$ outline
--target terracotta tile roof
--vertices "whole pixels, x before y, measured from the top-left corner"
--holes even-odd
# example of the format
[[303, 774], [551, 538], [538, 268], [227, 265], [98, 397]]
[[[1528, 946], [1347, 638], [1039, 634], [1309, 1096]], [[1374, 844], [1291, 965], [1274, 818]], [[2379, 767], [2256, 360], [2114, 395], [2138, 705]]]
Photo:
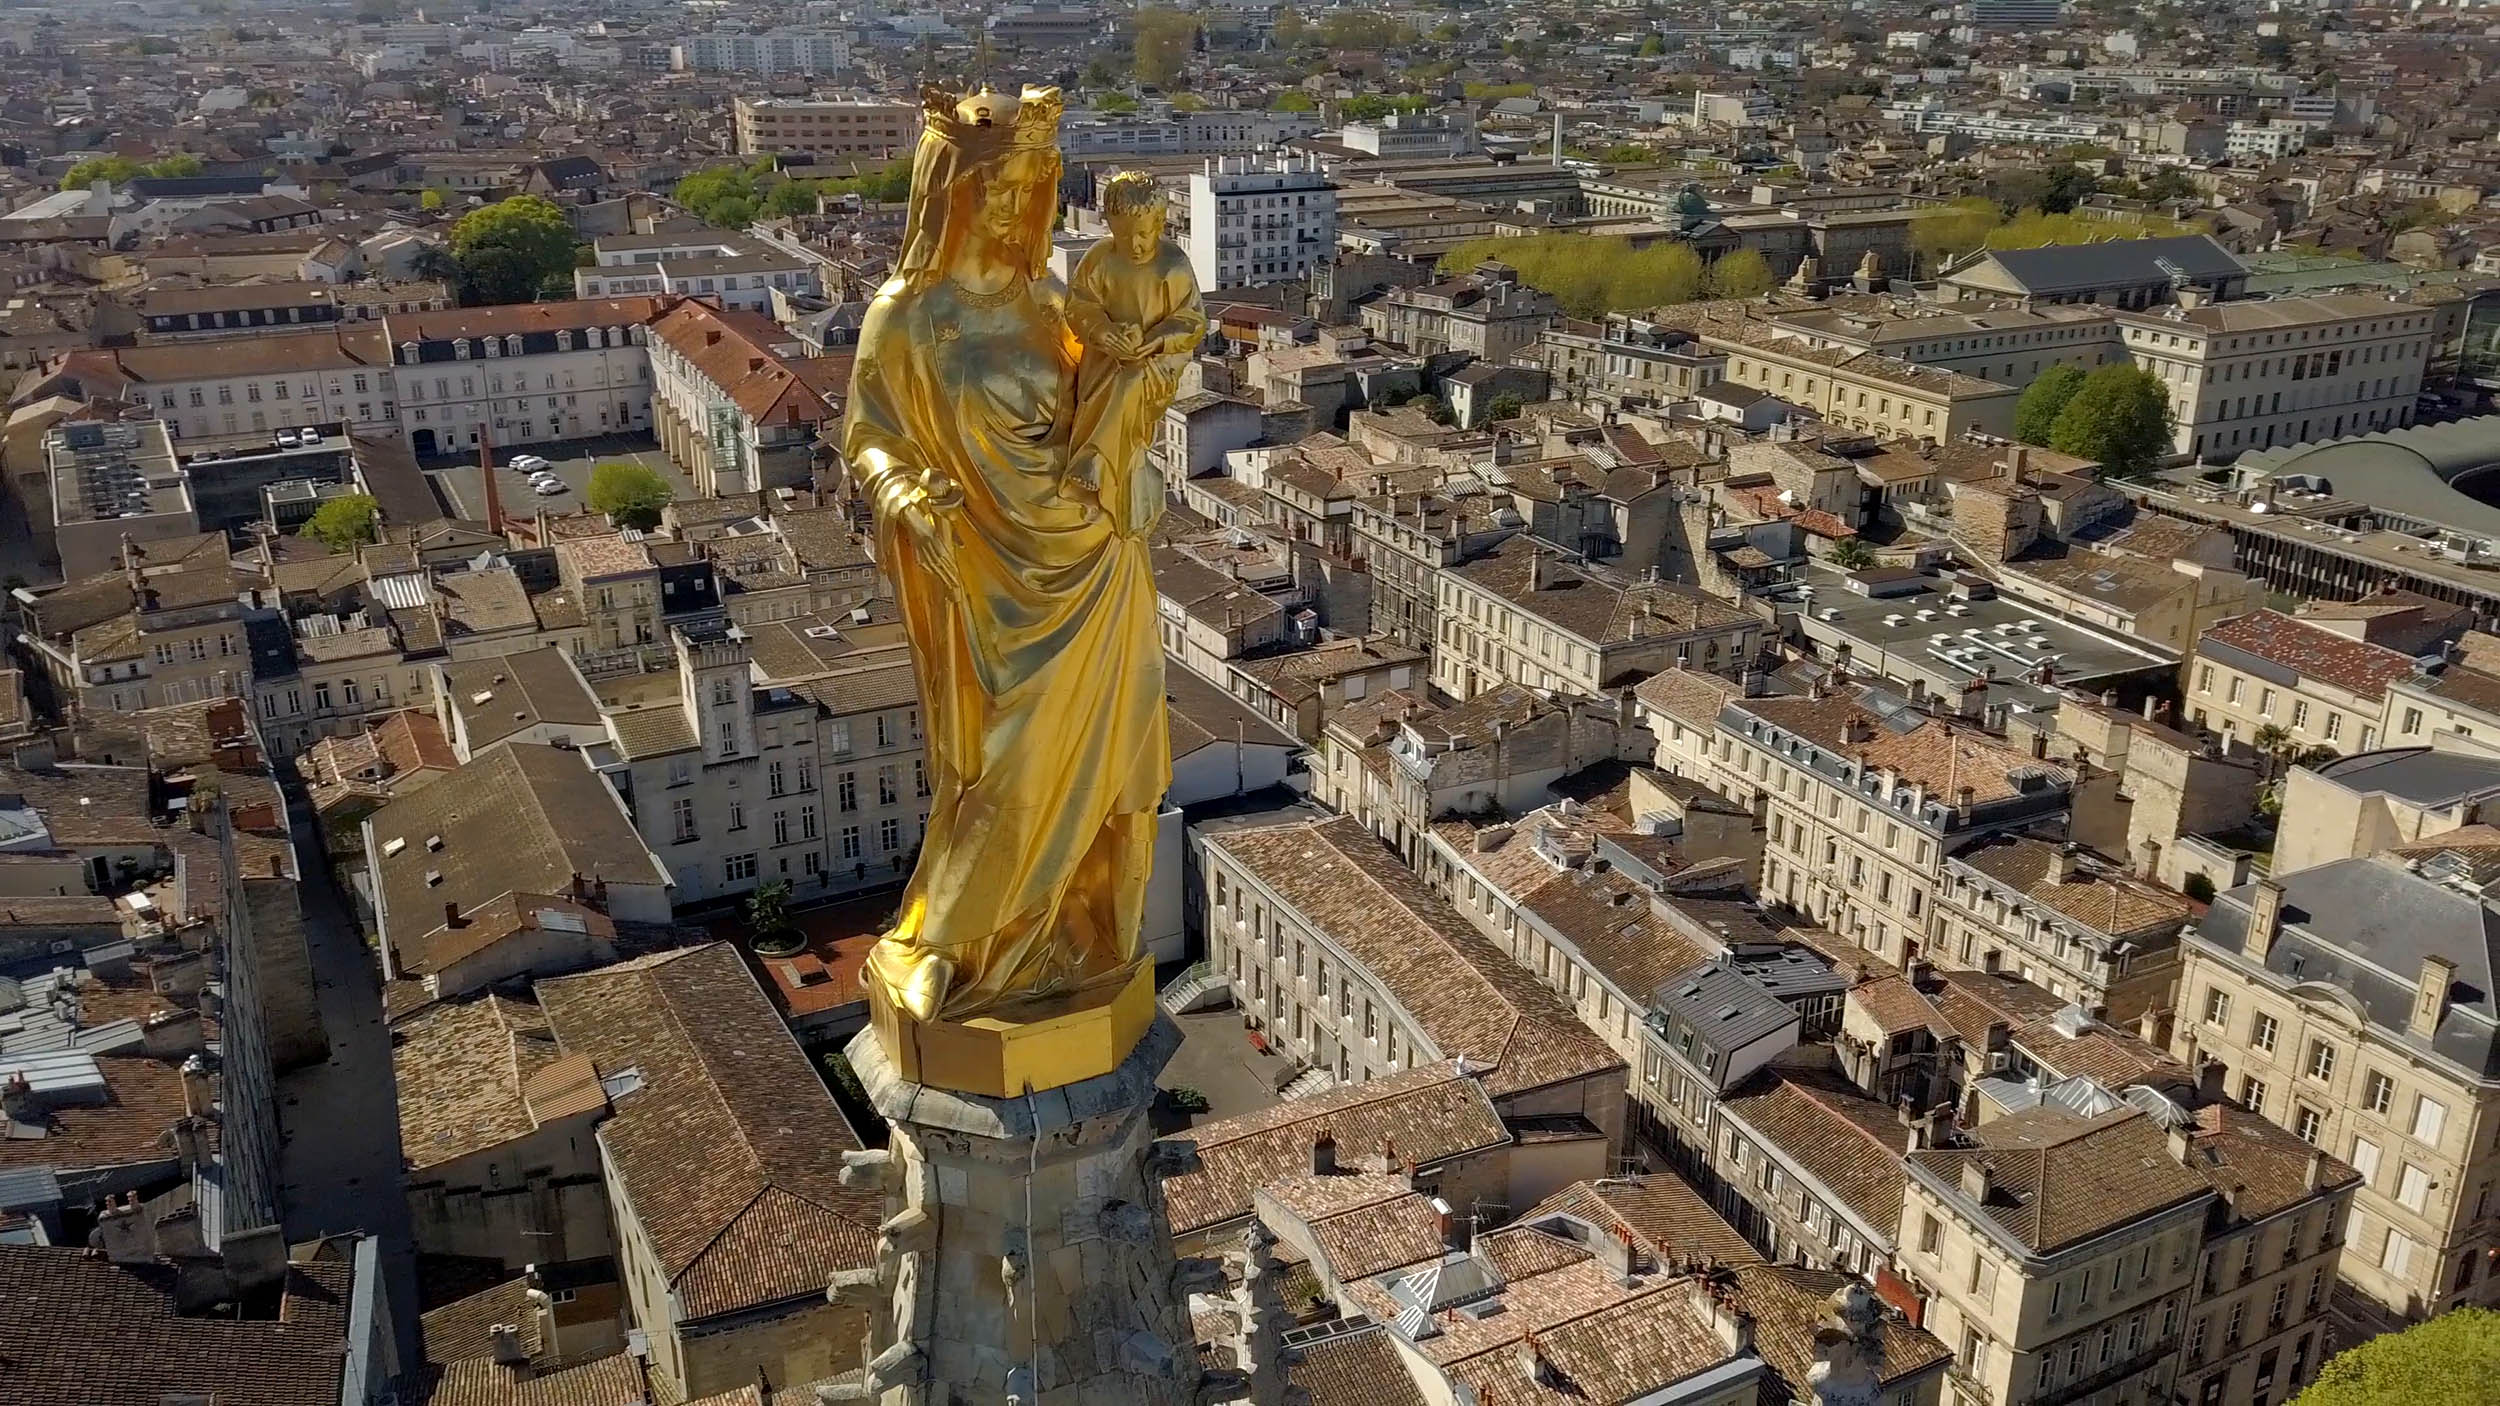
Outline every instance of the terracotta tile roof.
[[1890, 1105], [1866, 1098], [1840, 1079], [1796, 1071], [1758, 1078], [1724, 1102], [1725, 1111], [1755, 1131], [1786, 1158], [1839, 1196], [1854, 1215], [1879, 1233], [1890, 1234], [1899, 1224], [1904, 1178], [1903, 1156], [1909, 1134]]
[[1956, 854], [1951, 864], [1962, 864], [2017, 893], [2027, 895], [2081, 925], [2114, 938], [2165, 937], [2175, 933], [2194, 913], [2193, 906], [2181, 895], [2135, 878], [2093, 856], [2069, 865], [2058, 844], [2025, 837], [2003, 835]]
[[512, 1325], [523, 1349], [535, 1358], [546, 1349], [540, 1337], [540, 1319], [529, 1297], [529, 1279], [523, 1275], [421, 1314], [422, 1351], [427, 1362], [440, 1364], [493, 1354], [492, 1329], [498, 1325]]
[[1971, 787], [1976, 805], [2020, 796], [2017, 775], [2042, 774], [2054, 784], [2072, 784], [2072, 775], [2063, 768], [2036, 759], [1975, 726], [1922, 716], [1906, 731], [1895, 731], [1845, 690], [1825, 697], [1769, 697], [1732, 700], [1730, 708], [1759, 718], [1841, 757], [1862, 758], [1868, 771], [1893, 770], [1904, 782], [1924, 785], [1934, 799], [1951, 806], [1960, 787]]
[[[177, 1064], [151, 1058], [107, 1055], [94, 1058], [106, 1084], [107, 1102], [92, 1105], [66, 1104], [51, 1108], [43, 1121], [43, 1137], [0, 1137], [0, 1168], [50, 1166], [61, 1173], [172, 1161], [176, 1155], [166, 1135], [171, 1125], [185, 1114], [181, 1076]], [[5, 1356], [0, 1356], [0, 1384], [7, 1381]]]
[[2095, 1021], [2072, 1037], [2058, 1027], [2056, 1016], [2012, 1026], [2009, 1038], [2057, 1078], [2087, 1076], [2115, 1091], [2136, 1084], [2192, 1084], [2194, 1075], [2165, 1051], [2126, 1031]]
[[[1756, 1264], [1734, 1270], [1736, 1303], [1754, 1318], [1756, 1350], [1787, 1384], [1795, 1401], [1813, 1401], [1807, 1374], [1817, 1360], [1816, 1334], [1831, 1296], [1853, 1278], [1843, 1273], [1783, 1265]], [[1886, 1387], [1942, 1366], [1951, 1359], [1951, 1350], [1932, 1334], [1888, 1315], [1878, 1328], [1882, 1351], [1877, 1376]]]
[[2251, 1221], [2266, 1218], [2313, 1196], [2326, 1195], [2362, 1180], [2356, 1169], [2254, 1113], [2224, 1101], [2197, 1110], [2188, 1166], [2224, 1195], [2234, 1220]]
[[1721, 710], [1730, 699], [1743, 696], [1743, 687], [1737, 680], [1680, 667], [1661, 671], [1635, 685], [1635, 697], [1641, 703], [1681, 721], [1687, 726], [1706, 733], [1714, 729]]
[[2412, 657], [2377, 645], [2369, 644], [2273, 610], [2261, 610], [2224, 621], [2208, 630], [2199, 646], [2201, 653], [2207, 644], [2221, 644], [2295, 674], [2299, 680], [2317, 679], [2365, 699], [2382, 700], [2388, 685], [2414, 677]]
[[838, 396], [848, 380], [851, 357], [803, 358], [782, 355], [773, 348], [795, 340], [785, 329], [753, 312], [717, 308], [697, 300], [679, 304], [652, 324], [651, 338], [670, 347], [722, 396], [756, 422], [815, 424], [837, 413]]
[[1410, 1188], [1403, 1174], [1361, 1173], [1288, 1177], [1262, 1188], [1261, 1197], [1272, 1199], [1307, 1225], [1331, 1272], [1341, 1280], [1364, 1278], [1400, 1267], [1438, 1258], [1446, 1250], [1442, 1224], [1428, 1197]]
[[1485, 1083], [1495, 1097], [1619, 1069], [1623, 1061], [1584, 1027], [1565, 1001], [1484, 939], [1356, 820], [1342, 816], [1325, 822], [1231, 832], [1210, 839], [1347, 950], [1414, 1020], [1441, 1058], [1462, 1057], [1490, 1066]]
[[418, 1406], [644, 1406], [652, 1397], [640, 1358], [621, 1352], [576, 1365], [548, 1370], [502, 1365], [487, 1356], [428, 1366], [417, 1398]]
[[1943, 1033], [1951, 1033], [1929, 999], [1902, 975], [1886, 972], [1851, 987], [1845, 998], [1848, 1005], [1855, 1008], [1887, 1035], [1925, 1029]]
[[1989, 1025], [2000, 1022], [2010, 1028], [2053, 1016], [2067, 1002], [2011, 973], [1990, 973], [1973, 970], [1935, 971], [1922, 988], [1951, 1032], [1967, 1044], [1985, 1049]]
[[2172, 1157], [2164, 1130], [2143, 1112], [2129, 1107], [2089, 1119], [2055, 1105], [2042, 1105], [1983, 1123], [1971, 1131], [1977, 1147], [1932, 1149], [1911, 1154], [1909, 1161], [1958, 1192], [1964, 1165], [1976, 1162], [1991, 1169], [1991, 1190], [1981, 1209], [2018, 1243], [2035, 1253], [2047, 1253], [2214, 1192], [2209, 1180]]
[[1166, 1197], [1175, 1234], [1201, 1230], [1249, 1215], [1256, 1190], [1282, 1178], [1309, 1171], [1315, 1136], [1325, 1128], [1339, 1141], [1341, 1166], [1381, 1169], [1377, 1152], [1393, 1145], [1399, 1158], [1429, 1168], [1465, 1155], [1507, 1145], [1511, 1139], [1478, 1076], [1459, 1073], [1453, 1061], [1410, 1069], [1379, 1080], [1337, 1087], [1317, 1095], [1195, 1128], [1202, 1170], [1166, 1182]]
[[1573, 1184], [1545, 1199], [1518, 1218], [1528, 1223], [1550, 1214], [1569, 1214], [1608, 1231], [1618, 1229], [1631, 1233], [1645, 1251], [1666, 1263], [1680, 1266], [1691, 1260], [1730, 1266], [1760, 1263], [1761, 1255], [1693, 1189], [1677, 1175], [1664, 1173]]
[[1669, 583], [1619, 580], [1609, 573], [1567, 562], [1554, 549], [1528, 537], [1514, 537], [1485, 555], [1450, 570], [1458, 576], [1551, 625], [1595, 645], [1603, 646], [1737, 629], [1757, 623], [1750, 614], [1691, 587]]
[[1564, 870], [1520, 899], [1521, 907], [1577, 947], [1586, 961], [1629, 1000], [1643, 1003], [1673, 976], [1706, 960], [1711, 953], [1651, 911], [1649, 888], [1620, 870], [1584, 867]]
[[334, 1262], [289, 1267], [278, 1320], [182, 1315], [175, 1309], [175, 1270], [155, 1266], [122, 1267], [80, 1248], [0, 1244], [0, 1399], [11, 1402], [109, 1406], [168, 1401], [186, 1396], [258, 1406], [337, 1406], [342, 1393], [350, 1270]]
[[402, 1155], [414, 1174], [530, 1134], [538, 1125], [522, 1089], [559, 1055], [542, 1013], [535, 1007], [490, 995], [482, 1000], [435, 1005], [394, 1026], [392, 1060], [398, 1081]]
[[821, 1293], [834, 1271], [871, 1263], [879, 1211], [874, 1197], [839, 1186], [840, 1153], [860, 1145], [820, 1078], [731, 946], [715, 942], [537, 984], [541, 1000], [564, 1051], [587, 1055], [604, 1077], [637, 1070], [640, 1088], [618, 1095], [598, 1134], [631, 1212], [637, 1216], [688, 1321]]
[[1302, 1346], [1289, 1370], [1289, 1381], [1309, 1393], [1306, 1406], [1426, 1406], [1426, 1399], [1416, 1387], [1402, 1356], [1385, 1326], [1376, 1326], [1368, 1330], [1333, 1335]]
[[390, 341], [436, 341], [607, 326], [629, 327], [650, 322], [671, 300], [654, 296], [592, 300], [569, 299], [535, 303], [449, 309], [389, 316], [385, 321]]

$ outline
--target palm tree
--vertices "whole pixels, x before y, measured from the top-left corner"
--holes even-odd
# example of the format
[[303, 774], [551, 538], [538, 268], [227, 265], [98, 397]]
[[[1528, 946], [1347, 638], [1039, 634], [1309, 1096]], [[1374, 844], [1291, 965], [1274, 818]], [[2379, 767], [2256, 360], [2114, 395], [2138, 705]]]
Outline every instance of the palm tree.
[[804, 947], [804, 935], [789, 921], [788, 906], [790, 887], [787, 881], [776, 879], [760, 884], [749, 896], [744, 907], [752, 935], [751, 944], [757, 955], [772, 957], [794, 955]]
[[2251, 736], [2251, 744], [2270, 761], [2270, 766], [2279, 766], [2287, 762], [2293, 749], [2293, 737], [2289, 730], [2279, 725], [2270, 723], [2256, 729]]
[[1831, 560], [1834, 565], [1844, 570], [1852, 571], [1861, 570], [1874, 564], [1875, 552], [1862, 538], [1852, 536], [1839, 540], [1831, 554]]

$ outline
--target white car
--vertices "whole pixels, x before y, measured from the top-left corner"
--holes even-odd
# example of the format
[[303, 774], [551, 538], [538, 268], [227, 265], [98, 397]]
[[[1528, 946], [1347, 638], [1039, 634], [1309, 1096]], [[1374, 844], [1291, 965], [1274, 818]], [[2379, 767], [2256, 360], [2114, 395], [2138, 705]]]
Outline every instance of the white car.
[[277, 430], [275, 437], [275, 444], [280, 448], [298, 447], [302, 441], [298, 432], [290, 428]]
[[530, 482], [534, 492], [542, 496], [554, 496], [567, 492], [567, 485], [559, 479], [534, 479]]
[[521, 454], [514, 457], [510, 462], [510, 467], [517, 471], [532, 472], [551, 468], [551, 461], [539, 456], [528, 454]]
[[306, 428], [300, 432], [300, 446], [305, 447], [313, 447], [320, 446], [325, 441], [322, 433], [316, 429]]

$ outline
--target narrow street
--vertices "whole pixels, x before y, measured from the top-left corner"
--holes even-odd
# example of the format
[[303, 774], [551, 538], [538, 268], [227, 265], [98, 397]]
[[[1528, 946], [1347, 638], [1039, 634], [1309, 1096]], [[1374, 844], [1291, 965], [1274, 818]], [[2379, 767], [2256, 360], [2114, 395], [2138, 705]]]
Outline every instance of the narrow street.
[[299, 864], [306, 876], [299, 894], [330, 1054], [326, 1061], [280, 1076], [285, 1230], [291, 1243], [330, 1233], [360, 1231], [378, 1235], [403, 1366], [415, 1365], [417, 1290], [411, 1218], [401, 1184], [401, 1151], [389, 1033], [382, 1016], [378, 973], [345, 900], [332, 880], [303, 795], [290, 783], [287, 794]]

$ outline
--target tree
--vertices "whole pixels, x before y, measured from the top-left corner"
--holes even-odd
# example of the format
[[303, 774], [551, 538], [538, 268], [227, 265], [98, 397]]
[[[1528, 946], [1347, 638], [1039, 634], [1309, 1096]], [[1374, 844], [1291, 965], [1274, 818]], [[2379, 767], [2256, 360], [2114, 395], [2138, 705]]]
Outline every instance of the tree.
[[73, 165], [63, 177], [60, 186], [63, 191], [86, 190], [98, 181], [106, 181], [118, 187], [138, 178], [143, 173], [137, 162], [115, 155], [86, 158]]
[[2088, 378], [2083, 368], [2060, 364], [2042, 372], [2023, 392], [2017, 403], [2013, 437], [2021, 443], [2045, 447], [2050, 444], [2056, 420]]
[[782, 957], [794, 955], [804, 948], [804, 935], [790, 921], [788, 910], [790, 886], [787, 880], [773, 879], [761, 883], [749, 895], [745, 903], [745, 914], [752, 934], [749, 945], [760, 957]]
[[1948, 259], [1979, 248], [2004, 219], [1995, 202], [1979, 197], [1964, 197], [1944, 206], [1918, 211], [1910, 232], [1911, 245], [1930, 268]]
[[1207, 110], [1210, 105], [1204, 98], [1194, 93], [1183, 92], [1171, 96], [1170, 105], [1175, 112], [1195, 112]]
[[1665, 50], [1665, 44], [1662, 35], [1654, 33], [1643, 39], [1637, 50], [1637, 56], [1646, 58], [1663, 56]]
[[197, 155], [178, 151], [162, 157], [148, 164], [144, 171], [144, 175], [170, 179], [198, 176], [203, 168], [203, 163]]
[[1287, 112], [1308, 112], [1316, 110], [1318, 103], [1307, 93], [1295, 87], [1278, 91], [1271, 104], [1272, 110]]
[[306, 523], [303, 532], [335, 552], [349, 552], [358, 546], [376, 540], [379, 505], [371, 495], [348, 494], [330, 499], [321, 505]]
[[1765, 257], [1757, 250], [1741, 249], [1723, 256], [1709, 267], [1707, 283], [1710, 294], [1720, 298], [1748, 298], [1768, 292], [1775, 286], [1775, 278]]
[[2194, 902], [2209, 905], [2217, 894], [2213, 880], [2204, 873], [2191, 873], [2181, 885], [2182, 892]]
[[1704, 281], [1700, 260], [1688, 245], [1663, 240], [1636, 251], [1623, 238], [1557, 234], [1527, 237], [1473, 239], [1444, 255], [1438, 266], [1446, 273], [1462, 274], [1488, 259], [1510, 265], [1527, 285], [1552, 295], [1572, 317], [1594, 318], [1616, 311], [1641, 310], [1694, 299]]
[[1124, 92], [1113, 91], [1103, 94], [1094, 104], [1098, 111], [1111, 114], [1131, 114], [1137, 112], [1139, 105], [1137, 99]]
[[1489, 422], [1507, 421], [1517, 418], [1524, 408], [1524, 400], [1516, 393], [1504, 392], [1493, 397], [1487, 408], [1485, 418]]
[[2124, 363], [2102, 366], [2089, 374], [2054, 421], [2049, 448], [2099, 462], [2108, 474], [2124, 478], [2150, 471], [2171, 448], [2172, 416], [2165, 384], [2149, 372]]
[[421, 192], [419, 199], [420, 209], [426, 211], [438, 211], [446, 204], [446, 195], [441, 189], [429, 188]]
[[1182, 75], [1194, 46], [1198, 22], [1189, 15], [1169, 9], [1140, 9], [1134, 18], [1134, 74], [1139, 84], [1160, 89], [1172, 87]]
[[541, 196], [522, 194], [470, 212], [454, 224], [449, 235], [452, 254], [459, 267], [462, 302], [468, 305], [531, 302], [556, 283], [568, 283], [577, 262], [578, 239], [564, 211]]
[[2293, 1400], [2292, 1406], [2438, 1406], [2488, 1399], [2489, 1384], [2500, 1375], [2500, 1311], [2465, 1305], [2395, 1333], [2368, 1339], [2328, 1359], [2311, 1385]]
[[777, 216], [793, 216], [815, 214], [818, 207], [817, 190], [807, 182], [785, 181], [776, 185], [763, 202], [764, 213]]
[[1308, 26], [1296, 10], [1288, 7], [1278, 10], [1273, 23], [1273, 34], [1275, 42], [1280, 47], [1291, 48], [1303, 42], [1308, 34]]
[[662, 511], [673, 499], [673, 490], [653, 471], [635, 462], [603, 462], [594, 467], [585, 499], [591, 510], [608, 516], [620, 526], [647, 530], [658, 525]]
[[1453, 422], [1454, 416], [1447, 404], [1440, 398], [1429, 393], [1421, 393], [1406, 401], [1406, 407], [1419, 411], [1438, 424], [1449, 424]]
[[1846, 571], [1862, 570], [1875, 564], [1875, 553], [1865, 540], [1855, 535], [1838, 541], [1830, 555], [1832, 564]]

